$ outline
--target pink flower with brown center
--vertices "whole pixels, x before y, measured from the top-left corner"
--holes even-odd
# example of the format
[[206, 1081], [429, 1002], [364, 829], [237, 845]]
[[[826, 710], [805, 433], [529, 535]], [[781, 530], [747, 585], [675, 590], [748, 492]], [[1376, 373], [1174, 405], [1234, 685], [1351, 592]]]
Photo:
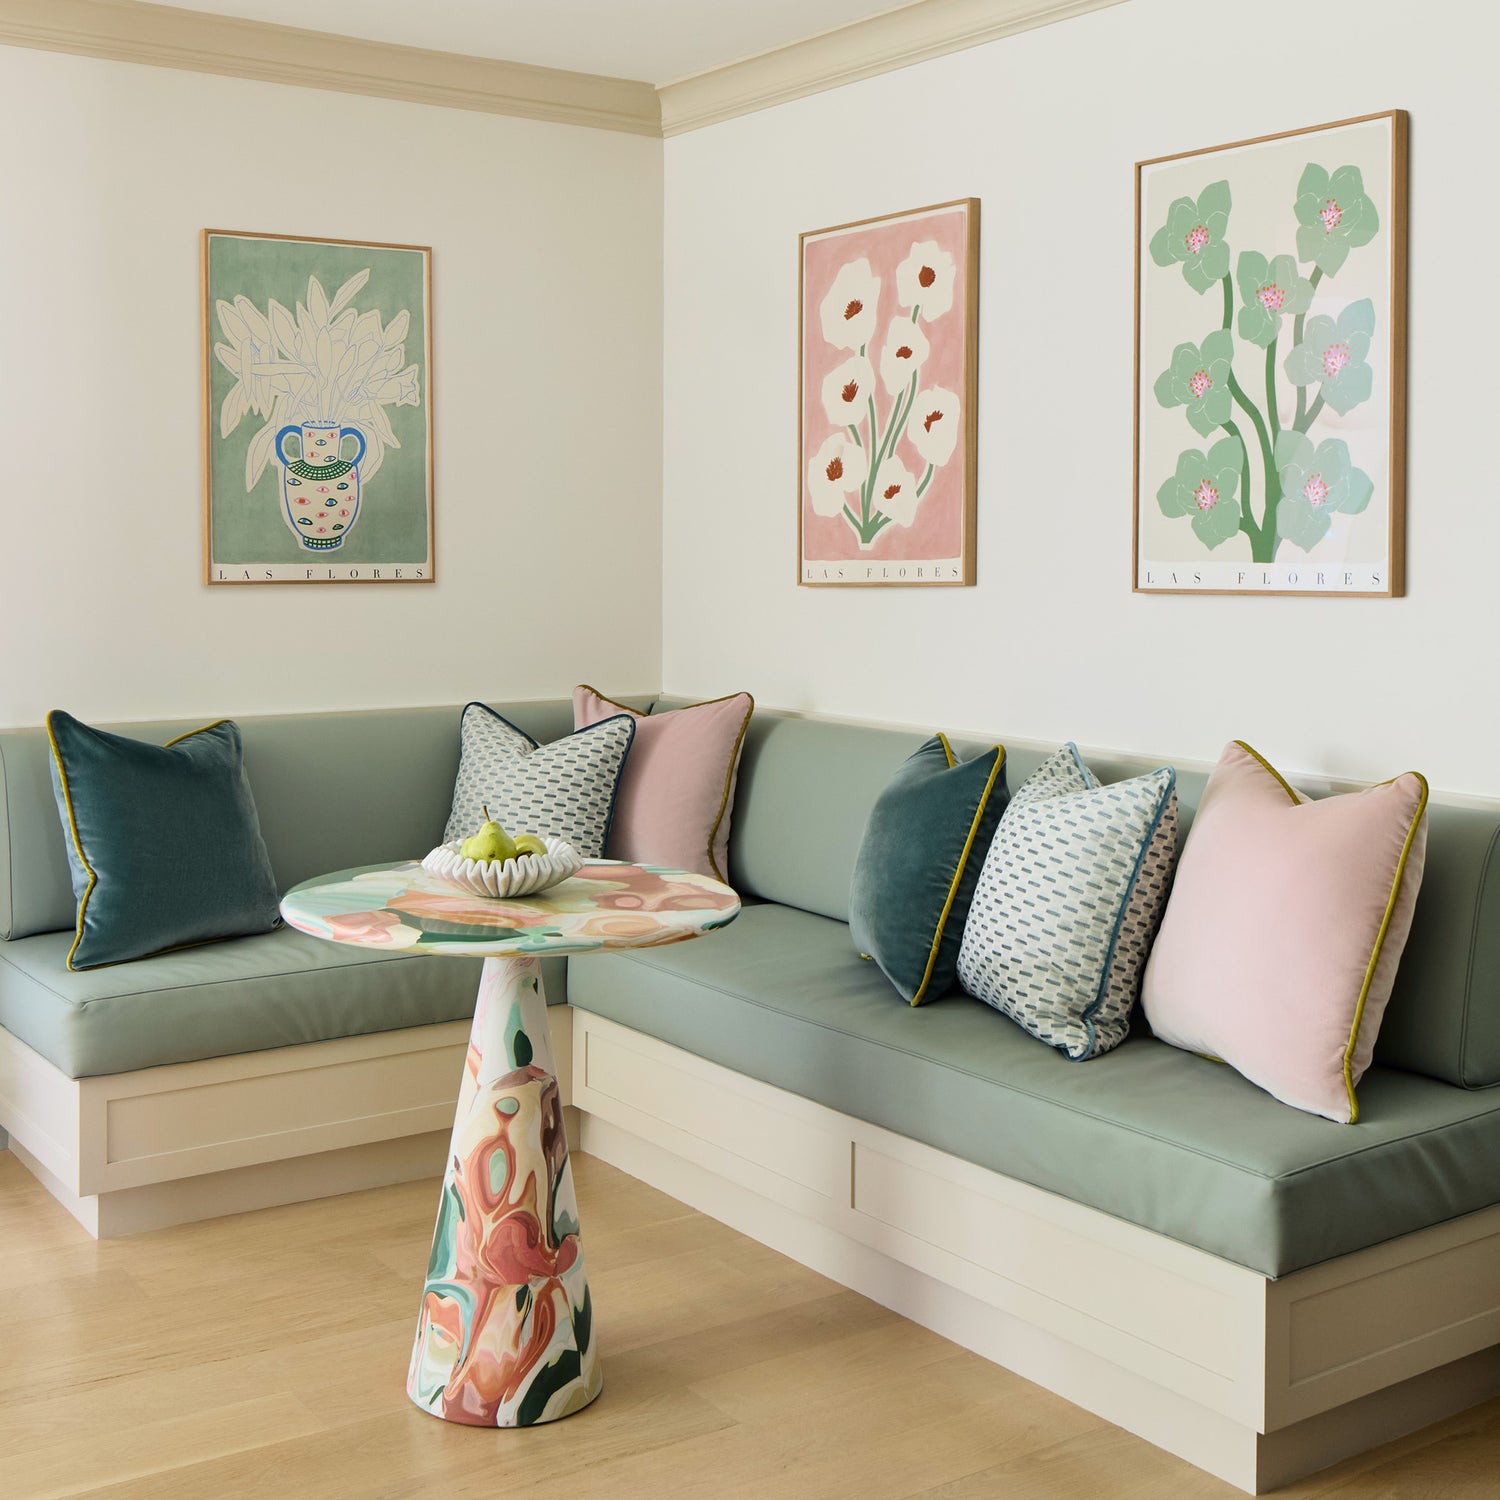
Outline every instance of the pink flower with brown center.
[[1330, 345], [1324, 352], [1322, 366], [1325, 375], [1330, 378], [1336, 377], [1350, 362], [1350, 349], [1347, 342], [1339, 342]]
[[1189, 388], [1195, 398], [1201, 399], [1214, 383], [1205, 370], [1199, 368], [1189, 380]]
[[1205, 477], [1199, 484], [1193, 492], [1194, 501], [1198, 509], [1203, 512], [1211, 510], [1219, 501], [1219, 491]]

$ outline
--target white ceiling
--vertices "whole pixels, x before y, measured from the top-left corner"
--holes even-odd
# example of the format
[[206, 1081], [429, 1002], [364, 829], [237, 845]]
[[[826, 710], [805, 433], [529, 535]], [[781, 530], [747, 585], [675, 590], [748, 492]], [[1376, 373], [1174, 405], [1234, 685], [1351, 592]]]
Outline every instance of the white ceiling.
[[908, 0], [416, 0], [171, 0], [160, 0], [177, 8], [241, 17], [374, 40], [666, 84], [912, 3]]

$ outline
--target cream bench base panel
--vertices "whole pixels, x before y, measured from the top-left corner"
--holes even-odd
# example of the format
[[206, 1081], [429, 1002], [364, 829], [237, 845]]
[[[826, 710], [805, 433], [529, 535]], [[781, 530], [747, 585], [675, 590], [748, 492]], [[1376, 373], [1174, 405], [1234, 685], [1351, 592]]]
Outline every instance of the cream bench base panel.
[[1276, 1280], [818, 1105], [583, 1011], [574, 1016], [573, 1101], [580, 1111], [582, 1149], [1247, 1491], [1258, 1494], [1500, 1393], [1500, 1208], [1493, 1208]]
[[[0, 1127], [9, 1132], [11, 1150], [92, 1236], [107, 1237], [442, 1174], [469, 1034], [470, 1021], [462, 1020], [75, 1080], [0, 1027]], [[569, 1105], [572, 1008], [562, 1005], [547, 1008], [563, 1103]], [[577, 1140], [576, 1118], [570, 1122], [570, 1139]]]

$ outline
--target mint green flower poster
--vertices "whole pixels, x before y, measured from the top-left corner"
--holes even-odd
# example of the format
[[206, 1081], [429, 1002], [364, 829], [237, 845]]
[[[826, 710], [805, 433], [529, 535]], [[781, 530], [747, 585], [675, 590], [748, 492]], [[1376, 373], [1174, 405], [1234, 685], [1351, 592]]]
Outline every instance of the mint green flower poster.
[[431, 582], [433, 573], [430, 249], [423, 247], [205, 230], [202, 236], [205, 434], [205, 563], [208, 583]]
[[1135, 591], [1399, 596], [1404, 588], [1406, 112], [1391, 112], [1137, 163], [1136, 445], [1134, 583]]

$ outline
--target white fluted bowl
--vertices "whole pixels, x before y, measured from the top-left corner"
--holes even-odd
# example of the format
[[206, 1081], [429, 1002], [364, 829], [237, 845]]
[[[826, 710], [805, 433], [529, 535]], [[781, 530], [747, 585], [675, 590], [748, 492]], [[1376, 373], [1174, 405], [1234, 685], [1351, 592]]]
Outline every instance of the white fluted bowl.
[[475, 895], [499, 898], [526, 896], [551, 888], [575, 874], [585, 863], [584, 857], [566, 840], [546, 838], [546, 855], [522, 855], [507, 861], [476, 861], [460, 856], [458, 842], [446, 844], [432, 850], [421, 862], [424, 870]]

